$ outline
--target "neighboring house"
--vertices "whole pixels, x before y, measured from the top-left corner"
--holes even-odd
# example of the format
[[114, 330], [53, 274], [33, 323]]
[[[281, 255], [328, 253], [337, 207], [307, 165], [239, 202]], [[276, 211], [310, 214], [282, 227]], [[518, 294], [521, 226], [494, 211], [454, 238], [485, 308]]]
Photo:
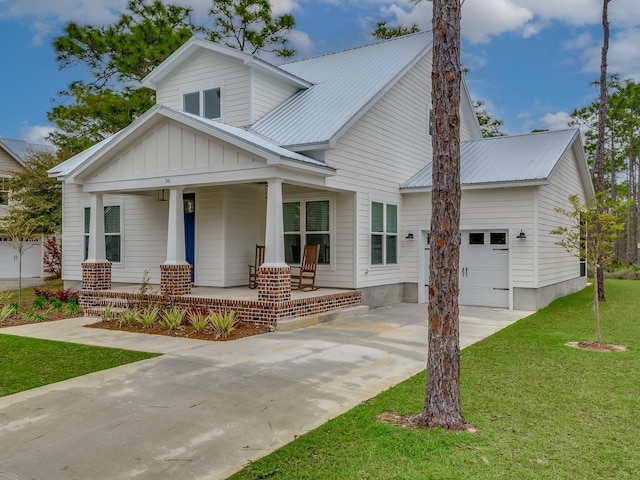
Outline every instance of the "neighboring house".
[[[52, 147], [46, 145], [32, 144], [22, 140], [0, 138], [0, 278], [17, 278], [19, 273], [19, 261], [18, 252], [10, 245], [11, 239], [2, 226], [2, 220], [7, 216], [10, 200], [10, 193], [7, 182], [13, 172], [22, 170], [25, 162], [31, 153], [43, 151], [52, 151]], [[41, 240], [29, 242], [29, 245], [24, 252], [22, 262], [22, 277], [42, 277], [42, 260], [43, 256]]]
[[[63, 274], [66, 284], [91, 291], [140, 282], [147, 269], [165, 293], [180, 294], [191, 292], [191, 278], [196, 286], [229, 287], [246, 285], [256, 243], [267, 245], [258, 300], [283, 305], [290, 299], [289, 266], [297, 264], [304, 243], [321, 245], [317, 285], [362, 292], [362, 302], [370, 306], [403, 301], [426, 302], [430, 210], [431, 120], [431, 35], [420, 33], [345, 51], [277, 66], [253, 56], [200, 39], [189, 40], [144, 80], [144, 85], [156, 90], [157, 105], [120, 132], [49, 171], [63, 182]], [[483, 140], [469, 94], [463, 82], [461, 105], [462, 199], [461, 304], [528, 309], [539, 309], [555, 298], [586, 286], [586, 280], [579, 261], [557, 246], [550, 231], [567, 220], [553, 208], [568, 205], [567, 195], [592, 196], [592, 188], [579, 133], [573, 130]], [[298, 313], [283, 308], [278, 318]]]

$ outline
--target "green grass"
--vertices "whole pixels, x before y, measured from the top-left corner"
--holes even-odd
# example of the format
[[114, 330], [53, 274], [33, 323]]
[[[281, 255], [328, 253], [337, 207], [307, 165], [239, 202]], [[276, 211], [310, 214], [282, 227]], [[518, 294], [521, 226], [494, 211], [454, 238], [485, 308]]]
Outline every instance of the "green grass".
[[78, 376], [157, 356], [157, 354], [98, 347], [29, 338], [0, 334], [0, 396], [4, 396]]
[[379, 395], [245, 468], [232, 479], [491, 479], [635, 479], [640, 477], [640, 426], [638, 419], [640, 406], [640, 282], [618, 280], [606, 282], [607, 302], [602, 307], [602, 329], [604, 342], [625, 345], [631, 349], [623, 354], [582, 351], [564, 346], [565, 341], [594, 340], [594, 325], [590, 287], [581, 292], [558, 300], [549, 307], [462, 351], [461, 387], [463, 413], [480, 429], [478, 434], [408, 428], [377, 422], [376, 414], [392, 411], [405, 415], [420, 411], [424, 397], [425, 377], [421, 374]]

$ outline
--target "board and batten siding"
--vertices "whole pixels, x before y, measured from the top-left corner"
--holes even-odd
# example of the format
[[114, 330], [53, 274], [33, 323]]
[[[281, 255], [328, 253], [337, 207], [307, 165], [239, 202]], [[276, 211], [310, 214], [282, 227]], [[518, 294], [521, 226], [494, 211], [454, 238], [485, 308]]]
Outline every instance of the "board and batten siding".
[[193, 56], [160, 83], [156, 91], [156, 103], [178, 110], [183, 110], [183, 94], [205, 89], [221, 87], [222, 115], [221, 121], [227, 124], [237, 126], [245, 126], [251, 124], [250, 113], [250, 70], [238, 59], [234, 59], [215, 52], [201, 50]]
[[263, 160], [258, 161], [247, 153], [226, 143], [207, 136], [171, 120], [167, 120], [161, 124], [135, 143], [115, 155], [105, 168], [85, 182], [87, 183], [124, 180], [169, 174], [173, 172], [184, 174], [210, 172], [212, 167], [231, 167], [241, 165], [251, 166], [252, 162], [263, 166]]
[[[155, 196], [113, 195], [105, 195], [103, 199], [104, 206], [119, 205], [121, 215], [121, 262], [112, 264], [112, 282], [140, 283], [147, 269], [152, 283], [159, 283], [160, 279], [159, 265], [166, 260], [168, 202], [159, 202]], [[81, 281], [84, 246], [84, 209], [90, 206], [90, 195], [82, 192], [80, 186], [72, 184], [63, 184], [63, 204], [64, 212], [62, 229], [63, 253], [63, 276], [65, 280]]]
[[553, 172], [550, 178], [549, 184], [539, 187], [538, 202], [538, 213], [539, 235], [538, 245], [539, 253], [539, 287], [545, 286], [579, 277], [580, 273], [580, 263], [578, 258], [571, 255], [555, 243], [561, 238], [550, 233], [554, 228], [571, 224], [569, 220], [565, 215], [555, 211], [556, 208], [572, 209], [568, 198], [570, 194], [578, 194], [584, 203], [586, 195], [578, 170], [576, 156], [570, 147], [565, 153]]

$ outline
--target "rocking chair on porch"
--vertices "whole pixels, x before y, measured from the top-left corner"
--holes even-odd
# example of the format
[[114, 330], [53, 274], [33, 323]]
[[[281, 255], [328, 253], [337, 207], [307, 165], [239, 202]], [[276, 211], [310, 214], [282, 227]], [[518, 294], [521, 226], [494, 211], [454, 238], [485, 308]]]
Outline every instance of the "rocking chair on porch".
[[257, 288], [258, 284], [258, 269], [264, 262], [264, 255], [265, 249], [264, 245], [256, 245], [255, 250], [255, 254], [254, 265], [248, 265], [249, 269], [249, 288], [253, 289]]
[[[300, 290], [317, 290], [318, 287], [315, 287], [316, 272], [318, 264], [320, 245], [304, 245], [303, 257], [299, 267], [292, 267], [291, 280], [291, 287]], [[295, 269], [299, 270], [295, 275], [293, 271]]]

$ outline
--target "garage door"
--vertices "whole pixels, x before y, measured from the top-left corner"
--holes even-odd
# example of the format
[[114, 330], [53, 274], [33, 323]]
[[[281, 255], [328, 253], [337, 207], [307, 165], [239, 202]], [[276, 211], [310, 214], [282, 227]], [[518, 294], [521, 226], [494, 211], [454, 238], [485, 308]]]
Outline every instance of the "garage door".
[[476, 230], [462, 232], [460, 256], [460, 294], [459, 301], [461, 305], [486, 306], [505, 308], [509, 308], [509, 253], [508, 236], [506, 231], [485, 231]]
[[[19, 274], [19, 261], [18, 252], [9, 245], [9, 238], [0, 235], [0, 278], [18, 278]], [[26, 250], [23, 252], [22, 265], [22, 278], [41, 277], [41, 262], [42, 254], [41, 245], [39, 241], [28, 242]]]
[[[464, 305], [509, 308], [509, 249], [507, 232], [498, 230], [476, 230], [461, 232], [460, 269], [459, 288], [460, 286], [459, 304]], [[424, 287], [421, 291], [419, 301], [428, 303], [429, 263], [429, 232], [425, 230], [422, 234], [422, 243], [424, 250], [422, 257], [422, 270], [420, 276], [421, 283]]]

